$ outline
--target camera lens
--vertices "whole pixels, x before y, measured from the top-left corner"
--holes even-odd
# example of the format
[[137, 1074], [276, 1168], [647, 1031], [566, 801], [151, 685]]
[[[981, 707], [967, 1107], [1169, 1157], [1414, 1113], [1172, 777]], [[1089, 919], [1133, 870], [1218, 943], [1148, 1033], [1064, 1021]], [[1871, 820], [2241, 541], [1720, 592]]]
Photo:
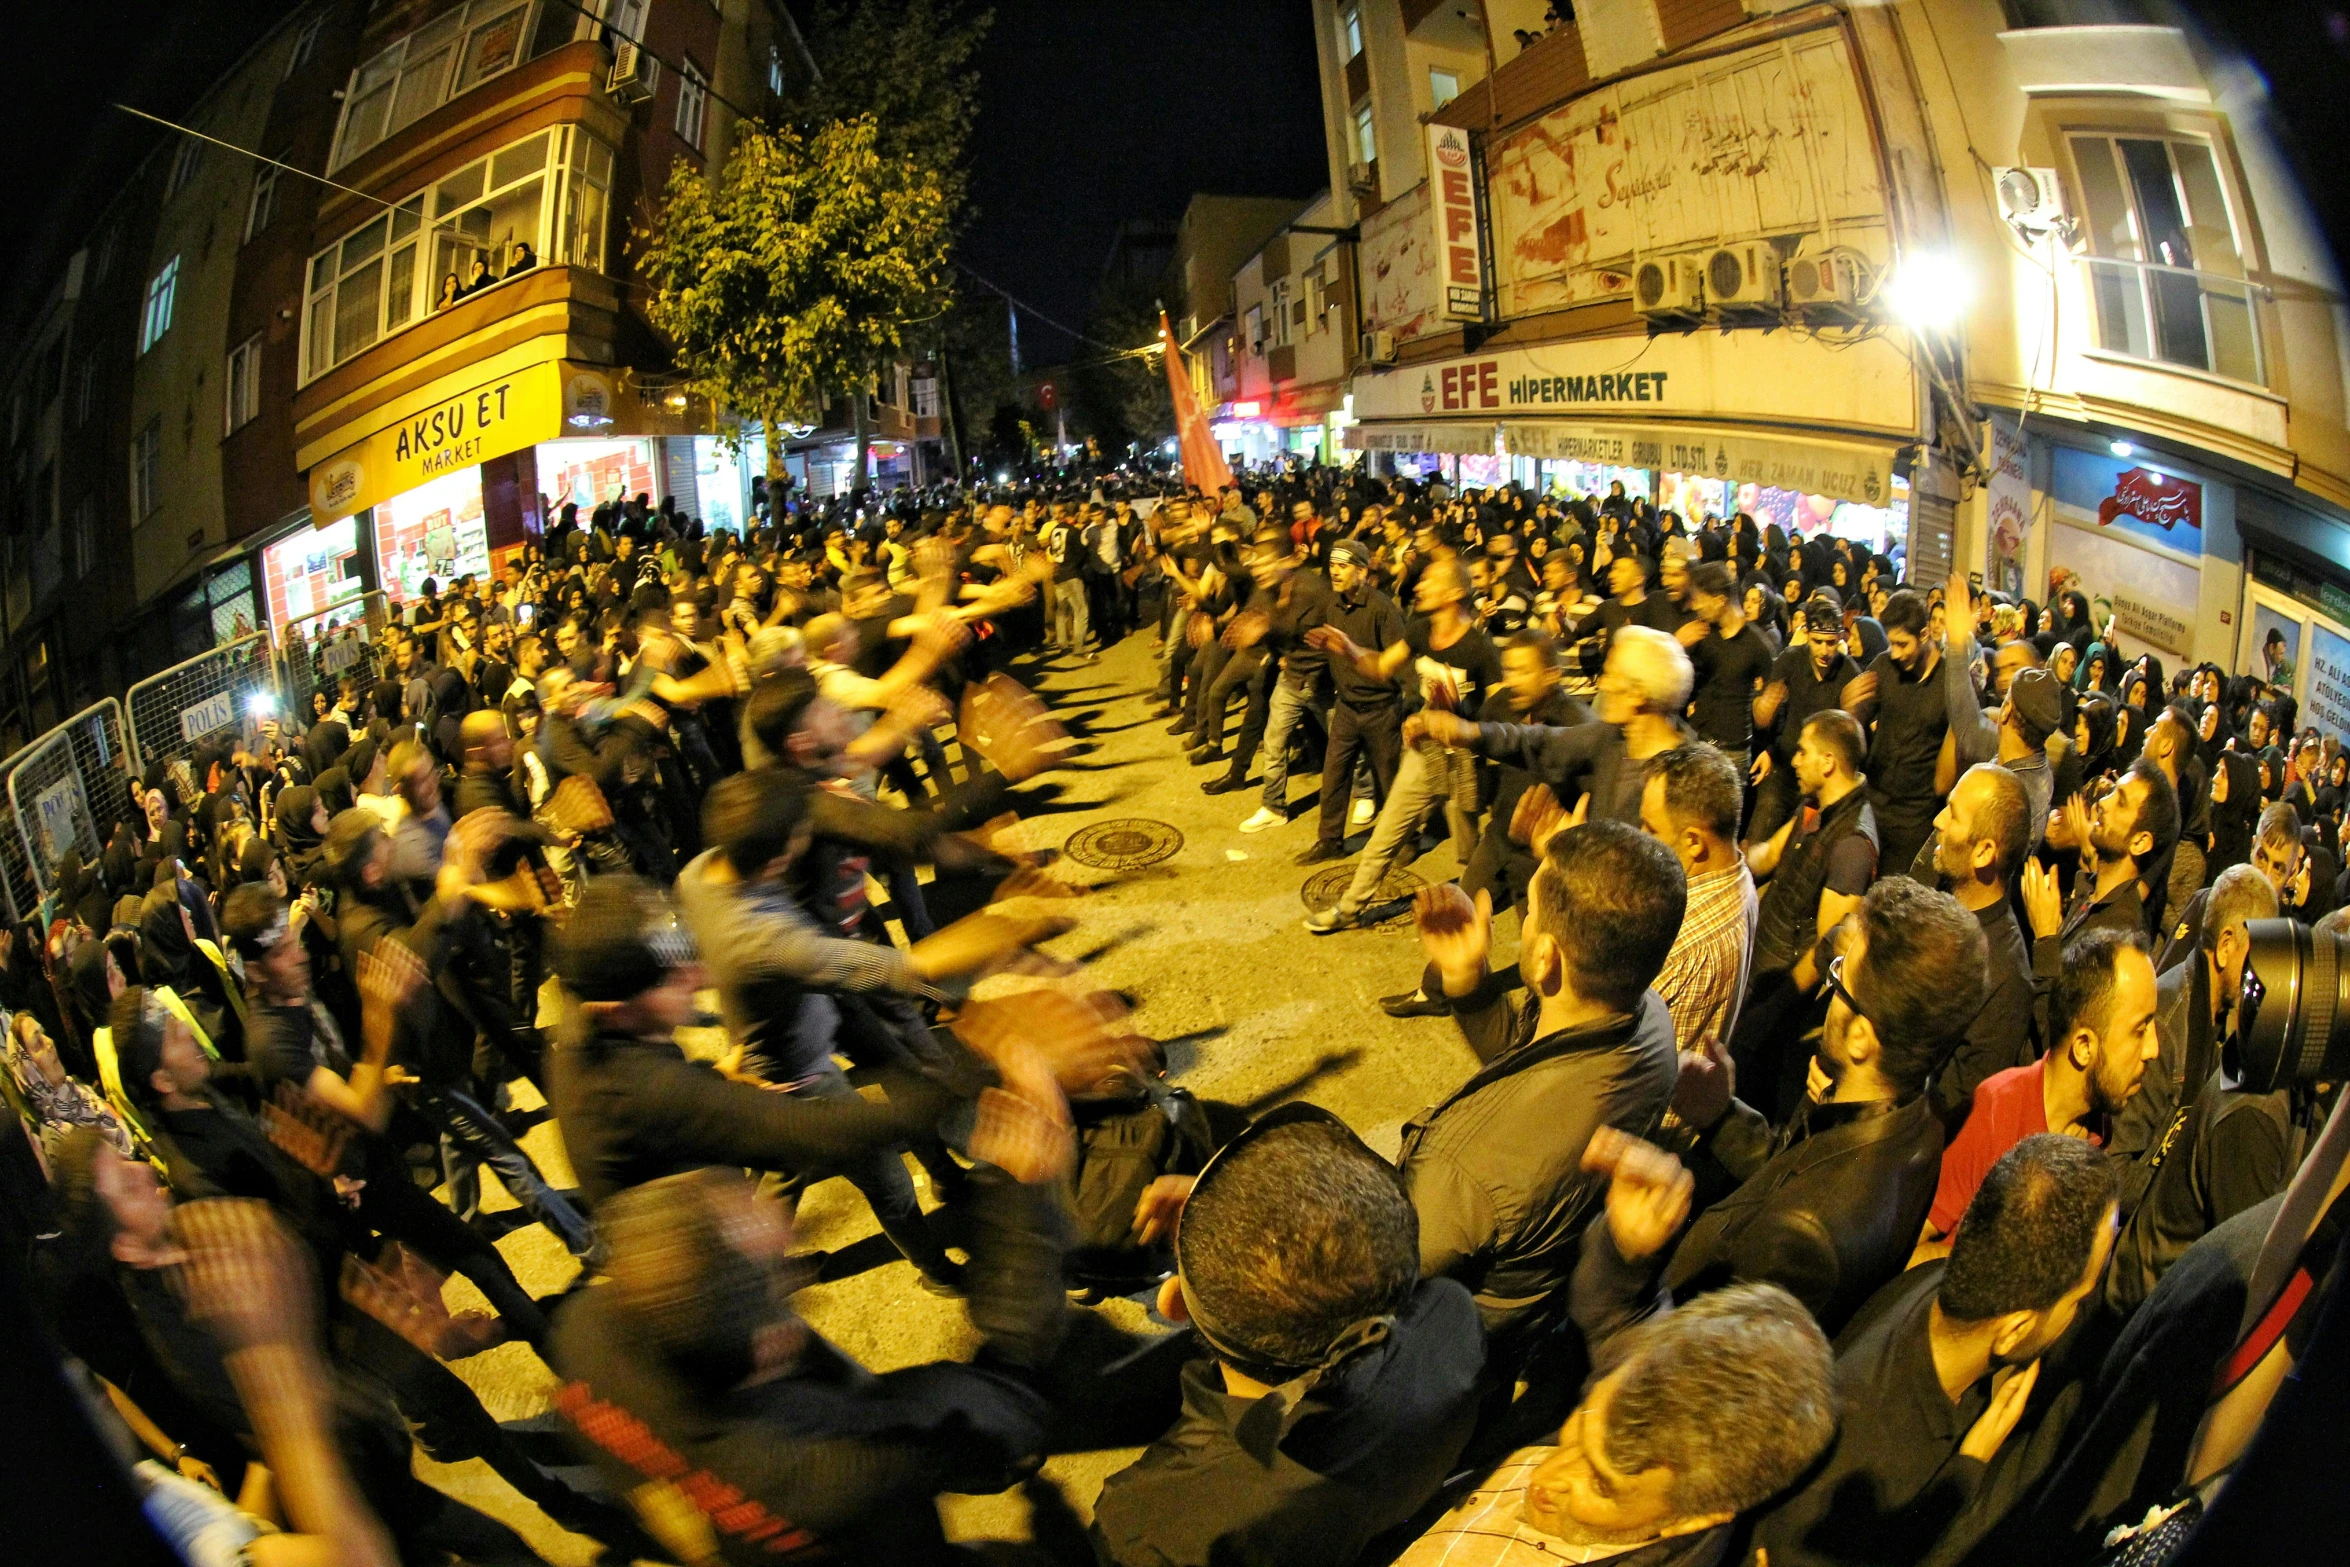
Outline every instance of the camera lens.
[[2262, 919], [2247, 922], [2248, 949], [2244, 967], [2231, 1060], [2245, 1092], [2256, 1093], [2350, 1077], [2350, 939], [2287, 919]]

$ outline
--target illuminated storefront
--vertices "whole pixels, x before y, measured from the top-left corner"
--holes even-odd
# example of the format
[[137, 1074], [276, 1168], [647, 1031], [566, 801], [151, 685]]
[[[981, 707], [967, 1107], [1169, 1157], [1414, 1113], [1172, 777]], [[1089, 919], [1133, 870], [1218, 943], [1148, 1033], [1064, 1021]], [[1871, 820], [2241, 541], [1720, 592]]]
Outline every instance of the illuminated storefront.
[[484, 515], [483, 490], [479, 468], [465, 468], [393, 497], [373, 508], [379, 584], [395, 606], [422, 595], [427, 579], [444, 589], [457, 575], [485, 576], [490, 566], [490, 549]]
[[260, 551], [269, 623], [277, 628], [339, 608], [350, 605], [355, 618], [364, 588], [360, 518], [350, 516], [320, 528], [304, 527]]
[[747, 509], [747, 449], [742, 455], [730, 451], [722, 437], [700, 435], [692, 437], [696, 483], [695, 512], [707, 531], [726, 530], [740, 535], [744, 532]]
[[639, 494], [657, 495], [655, 444], [648, 439], [571, 439], [540, 443], [535, 449], [538, 491], [557, 512], [566, 504], [578, 506], [582, 519], [598, 505], [616, 503]]

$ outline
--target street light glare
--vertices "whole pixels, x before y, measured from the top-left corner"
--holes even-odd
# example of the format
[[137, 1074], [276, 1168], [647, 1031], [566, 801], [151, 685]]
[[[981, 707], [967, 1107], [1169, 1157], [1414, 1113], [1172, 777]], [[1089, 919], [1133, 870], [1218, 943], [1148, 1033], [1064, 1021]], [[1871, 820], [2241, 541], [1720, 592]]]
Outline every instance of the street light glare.
[[1883, 300], [1896, 317], [1916, 330], [1945, 331], [1954, 326], [1967, 307], [1972, 293], [1972, 282], [1954, 258], [1941, 252], [1923, 251], [1905, 254], [1883, 286]]

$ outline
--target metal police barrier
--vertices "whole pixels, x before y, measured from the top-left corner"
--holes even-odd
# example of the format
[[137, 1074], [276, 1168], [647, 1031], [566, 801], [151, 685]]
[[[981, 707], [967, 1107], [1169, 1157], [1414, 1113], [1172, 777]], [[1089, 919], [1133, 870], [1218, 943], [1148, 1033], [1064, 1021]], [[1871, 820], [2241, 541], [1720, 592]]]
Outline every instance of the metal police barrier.
[[255, 697], [273, 706], [277, 694], [269, 640], [263, 633], [229, 642], [131, 685], [125, 699], [133, 755], [140, 769], [187, 759], [209, 741], [231, 742], [253, 711]]
[[370, 592], [330, 609], [290, 621], [278, 633], [274, 651], [280, 697], [290, 736], [298, 736], [313, 722], [312, 695], [323, 689], [332, 700], [340, 678], [351, 677], [363, 693], [382, 673], [382, 651], [377, 640], [390, 615], [385, 594]]
[[0, 765], [11, 819], [0, 833], [0, 864], [11, 918], [28, 917], [55, 884], [59, 862], [69, 850], [78, 850], [86, 863], [96, 863], [114, 823], [132, 812], [131, 761], [121, 705], [109, 697], [43, 734]]

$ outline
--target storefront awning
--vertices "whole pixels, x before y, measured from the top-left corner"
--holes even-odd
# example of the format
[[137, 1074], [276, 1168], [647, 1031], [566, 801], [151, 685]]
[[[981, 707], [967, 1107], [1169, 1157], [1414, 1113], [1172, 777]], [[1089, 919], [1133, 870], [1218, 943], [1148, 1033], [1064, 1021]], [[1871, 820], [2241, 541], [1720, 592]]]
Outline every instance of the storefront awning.
[[1891, 501], [1895, 443], [1784, 436], [1678, 424], [1622, 424], [1598, 421], [1506, 422], [1502, 427], [1503, 447], [1510, 455], [1611, 465], [1687, 474], [1881, 506]]
[[1491, 422], [1432, 421], [1424, 424], [1405, 424], [1381, 421], [1350, 424], [1343, 432], [1342, 445], [1348, 449], [1370, 452], [1414, 453], [1493, 454], [1495, 425]]

